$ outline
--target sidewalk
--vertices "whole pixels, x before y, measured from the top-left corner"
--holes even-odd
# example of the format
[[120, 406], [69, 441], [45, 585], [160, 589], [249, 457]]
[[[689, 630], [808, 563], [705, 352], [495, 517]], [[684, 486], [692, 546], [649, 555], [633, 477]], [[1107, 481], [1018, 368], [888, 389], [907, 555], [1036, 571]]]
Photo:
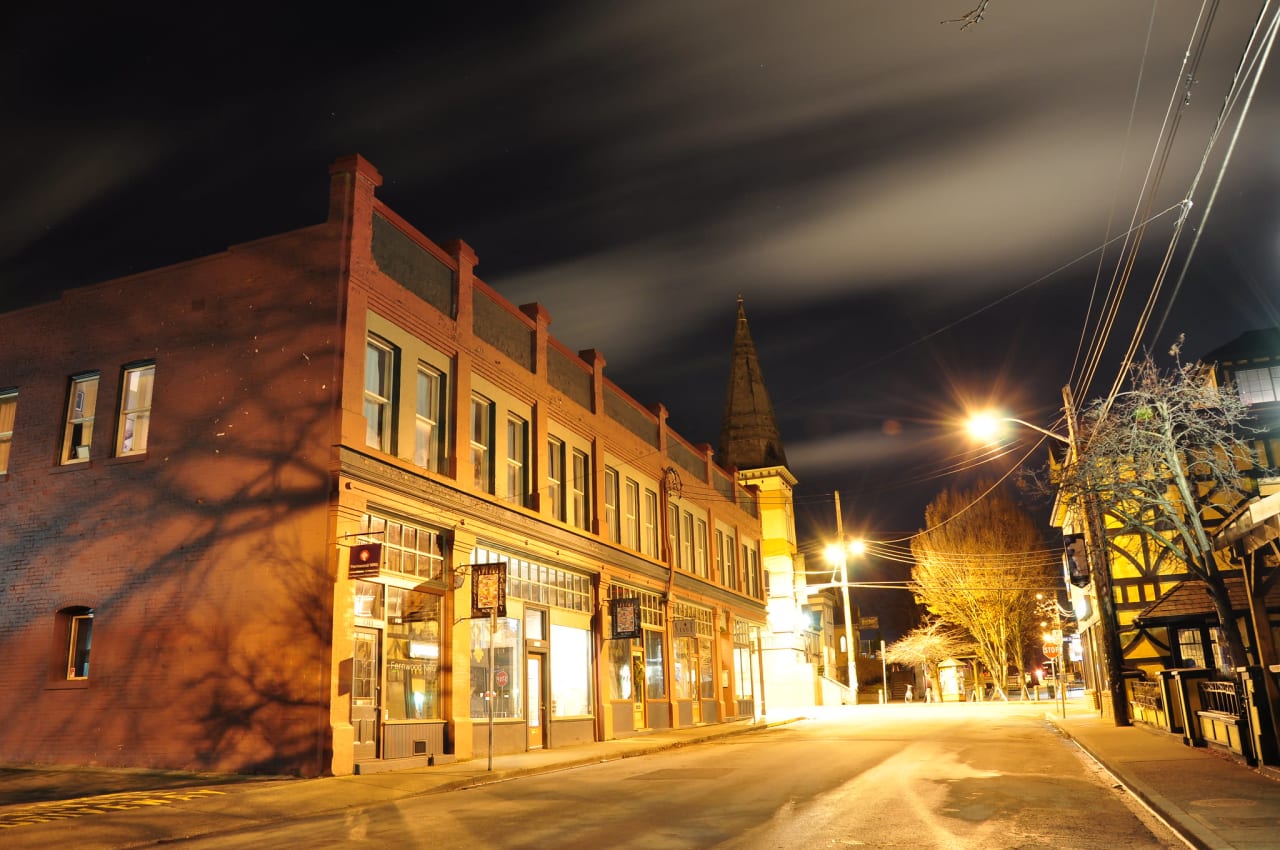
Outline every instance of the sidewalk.
[[[43, 847], [70, 819], [103, 811], [148, 808], [151, 826], [160, 832], [184, 829], [182, 812], [254, 822], [388, 802], [420, 795], [465, 788], [655, 752], [798, 720], [789, 716], [665, 731], [632, 738], [493, 757], [491, 771], [487, 756], [444, 765], [364, 775], [306, 780], [83, 768], [28, 769], [0, 766], [0, 844], [8, 850]], [[1184, 746], [1178, 738], [1139, 726], [1115, 727], [1080, 700], [1071, 699], [1062, 718], [1060, 703], [1045, 703], [1046, 718], [1112, 774], [1126, 788], [1198, 848], [1253, 850], [1280, 847], [1280, 780], [1212, 752]]]
[[1183, 745], [1181, 738], [1140, 725], [1119, 728], [1082, 702], [1068, 702], [1064, 719], [1057, 704], [1046, 713], [1046, 718], [1112, 774], [1120, 783], [1196, 847], [1208, 850], [1261, 850], [1280, 847], [1280, 774], [1272, 769], [1258, 771], [1215, 751]]

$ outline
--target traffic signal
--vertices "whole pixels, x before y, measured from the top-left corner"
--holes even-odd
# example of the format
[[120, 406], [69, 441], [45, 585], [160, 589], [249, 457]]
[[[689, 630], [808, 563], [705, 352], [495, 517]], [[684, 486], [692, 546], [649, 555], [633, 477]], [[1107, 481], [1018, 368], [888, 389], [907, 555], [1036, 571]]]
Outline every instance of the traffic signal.
[[1091, 582], [1085, 543], [1083, 535], [1072, 534], [1064, 536], [1063, 568], [1066, 578], [1074, 586], [1084, 588]]

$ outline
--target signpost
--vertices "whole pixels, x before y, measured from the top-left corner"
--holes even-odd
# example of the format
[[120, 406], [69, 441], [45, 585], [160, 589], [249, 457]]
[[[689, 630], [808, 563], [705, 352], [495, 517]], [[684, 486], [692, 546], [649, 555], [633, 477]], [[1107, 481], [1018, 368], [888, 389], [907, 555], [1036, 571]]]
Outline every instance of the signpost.
[[506, 585], [507, 563], [495, 563], [470, 565], [472, 584], [472, 618], [488, 617], [490, 621], [488, 664], [488, 682], [486, 694], [488, 721], [488, 770], [492, 770], [493, 764], [494, 712], [495, 686], [506, 686], [508, 675], [506, 671], [496, 672], [495, 642], [498, 617], [506, 615]]

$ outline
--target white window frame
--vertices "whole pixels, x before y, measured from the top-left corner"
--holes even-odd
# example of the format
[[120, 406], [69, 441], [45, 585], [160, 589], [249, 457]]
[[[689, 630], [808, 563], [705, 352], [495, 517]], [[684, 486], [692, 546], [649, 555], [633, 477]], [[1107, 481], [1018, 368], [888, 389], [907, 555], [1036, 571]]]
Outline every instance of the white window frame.
[[509, 413], [507, 419], [506, 497], [508, 502], [521, 506], [527, 506], [528, 488], [527, 468], [529, 424], [527, 420], [513, 413]]
[[606, 465], [604, 469], [604, 505], [608, 539], [615, 544], [622, 544], [622, 529], [620, 523], [620, 477], [617, 469]]
[[415, 434], [414, 463], [419, 467], [438, 473], [444, 456], [443, 447], [443, 433], [441, 412], [444, 408], [443, 403], [446, 385], [444, 373], [432, 366], [419, 362], [416, 373]]
[[659, 504], [657, 492], [645, 487], [644, 494], [643, 531], [642, 545], [644, 554], [656, 559], [659, 555], [658, 549], [659, 535], [658, 518]]
[[708, 578], [708, 528], [706, 520], [699, 517], [695, 519], [694, 543], [694, 570], [696, 574], [704, 579]]
[[589, 497], [591, 462], [589, 454], [575, 448], [571, 454], [571, 476], [569, 485], [570, 501], [572, 511], [571, 524], [583, 530], [590, 530], [591, 516]]
[[495, 402], [478, 393], [473, 393], [471, 399], [471, 436], [470, 440], [472, 467], [474, 475], [472, 483], [476, 489], [493, 495], [494, 485], [493, 457], [494, 451], [493, 441]]
[[554, 437], [549, 437], [547, 443], [547, 482], [546, 491], [552, 517], [558, 521], [564, 522], [566, 518], [566, 508], [564, 487], [565, 465], [565, 451], [566, 447], [564, 441]]
[[121, 385], [116, 452], [117, 456], [139, 455], [147, 452], [155, 373], [155, 362], [127, 366], [123, 371]]
[[625, 546], [634, 551], [640, 551], [641, 547], [640, 520], [640, 490], [639, 483], [633, 479], [627, 478], [625, 482]]
[[[394, 454], [395, 422], [394, 390], [398, 348], [390, 343], [370, 333], [366, 340], [364, 371], [363, 409], [366, 420], [365, 446], [390, 454]], [[378, 365], [376, 358], [380, 353], [383, 357], [382, 364]]]

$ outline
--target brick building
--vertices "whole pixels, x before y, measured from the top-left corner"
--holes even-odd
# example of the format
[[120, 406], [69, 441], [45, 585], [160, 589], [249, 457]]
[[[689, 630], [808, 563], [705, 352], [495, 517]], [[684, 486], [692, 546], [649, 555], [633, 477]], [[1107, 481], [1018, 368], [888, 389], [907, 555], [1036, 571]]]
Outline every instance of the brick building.
[[[570, 352], [547, 332], [551, 317], [538, 305], [513, 306], [473, 275], [477, 257], [465, 243], [437, 246], [377, 199], [378, 171], [358, 156], [332, 166], [326, 222], [239, 246], [218, 255], [66, 292], [59, 300], [0, 315], [0, 651], [8, 659], [0, 706], [0, 761], [118, 765], [223, 771], [340, 774], [486, 754], [519, 751], [753, 715], [762, 699], [757, 650], [765, 618], [757, 496], [713, 460], [711, 446], [691, 444], [669, 429], [662, 406], [643, 407], [605, 377], [598, 351]], [[476, 588], [487, 567], [496, 564], [507, 602], [500, 616], [473, 618]]]

